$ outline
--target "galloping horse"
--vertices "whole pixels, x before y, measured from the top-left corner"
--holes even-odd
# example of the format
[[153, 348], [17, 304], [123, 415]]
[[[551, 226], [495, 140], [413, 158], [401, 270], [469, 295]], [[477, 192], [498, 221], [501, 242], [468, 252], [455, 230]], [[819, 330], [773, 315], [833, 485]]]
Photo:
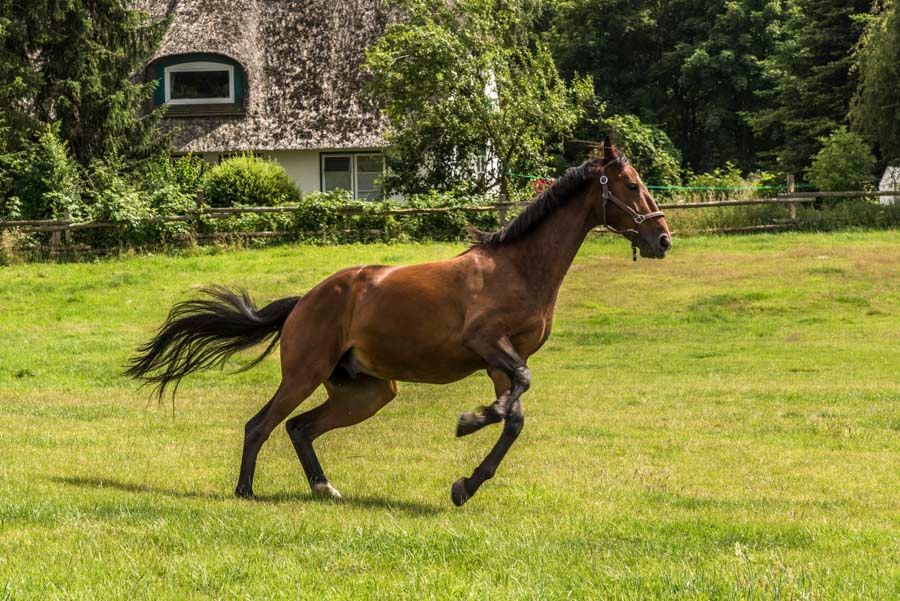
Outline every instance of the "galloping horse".
[[465, 252], [449, 260], [401, 267], [379, 266], [352, 267], [335, 273], [301, 297], [283, 298], [258, 310], [246, 293], [213, 286], [205, 290], [209, 297], [176, 304], [156, 336], [142, 347], [129, 364], [128, 375], [156, 385], [159, 394], [191, 372], [222, 364], [230, 355], [269, 339], [268, 347], [250, 366], [264, 359], [281, 340], [281, 383], [271, 400], [247, 423], [236, 495], [250, 498], [258, 451], [276, 427], [323, 383], [329, 396], [323, 404], [288, 420], [286, 428], [314, 494], [340, 498], [340, 493], [329, 483], [313, 448], [313, 440], [334, 429], [355, 425], [371, 417], [397, 395], [397, 381], [445, 384], [484, 369], [493, 382], [497, 399], [490, 405], [460, 415], [455, 435], [464, 437], [492, 423], [505, 422], [499, 440], [470, 477], [462, 477], [451, 486], [451, 500], [459, 507], [493, 474], [524, 426], [522, 397], [532, 381], [526, 362], [549, 338], [558, 290], [587, 233], [601, 225], [626, 237], [643, 257], [663, 258], [673, 244], [666, 220], [637, 173], [608, 138], [599, 146], [599, 156], [569, 170], [500, 231], [489, 233], [472, 230], [477, 242]]

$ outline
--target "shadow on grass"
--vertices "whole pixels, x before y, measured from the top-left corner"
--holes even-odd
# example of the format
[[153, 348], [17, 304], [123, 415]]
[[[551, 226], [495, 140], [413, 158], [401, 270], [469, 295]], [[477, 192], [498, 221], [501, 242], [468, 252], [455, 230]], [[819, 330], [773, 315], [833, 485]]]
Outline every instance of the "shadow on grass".
[[[365, 496], [348, 496], [338, 500], [315, 497], [308, 493], [299, 492], [257, 496], [244, 502], [270, 504], [305, 503], [343, 505], [366, 509], [398, 510], [413, 516], [430, 516], [445, 512], [448, 508], [437, 505], [371, 495]], [[199, 499], [213, 501], [230, 501], [235, 499], [234, 496], [201, 492], [184, 491], [135, 483], [123, 482], [111, 479], [88, 477], [51, 477], [49, 480], [55, 483], [95, 490], [108, 489], [132, 493], [159, 495], [187, 499]]]

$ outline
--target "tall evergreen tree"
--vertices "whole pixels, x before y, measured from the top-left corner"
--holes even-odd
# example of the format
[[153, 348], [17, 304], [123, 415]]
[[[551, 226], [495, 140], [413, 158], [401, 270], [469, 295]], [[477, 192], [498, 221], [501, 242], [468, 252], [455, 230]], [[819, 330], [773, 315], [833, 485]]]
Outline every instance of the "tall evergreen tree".
[[5, 147], [13, 151], [34, 140], [45, 124], [58, 123], [59, 134], [82, 165], [112, 155], [124, 158], [138, 158], [149, 154], [162, 143], [157, 125], [162, 112], [140, 113], [142, 106], [152, 93], [154, 83], [141, 83], [134, 78], [146, 65], [165, 33], [167, 22], [152, 22], [146, 14], [135, 10], [129, 0], [0, 0], [0, 115], [0, 136]]
[[771, 106], [756, 113], [750, 118], [757, 133], [772, 138], [775, 147], [763, 156], [781, 171], [801, 173], [821, 147], [820, 139], [846, 122], [850, 101], [856, 88], [856, 77], [852, 71], [853, 51], [864, 28], [859, 18], [872, 8], [872, 0], [794, 0], [786, 28], [791, 34], [766, 63], [767, 72], [773, 83], [771, 89], [759, 93]]

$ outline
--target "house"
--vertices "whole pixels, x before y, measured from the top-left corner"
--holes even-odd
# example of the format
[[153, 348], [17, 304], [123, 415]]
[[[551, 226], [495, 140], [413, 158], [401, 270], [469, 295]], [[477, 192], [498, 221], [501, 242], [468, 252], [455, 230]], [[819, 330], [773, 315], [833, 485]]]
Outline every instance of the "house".
[[135, 0], [138, 7], [157, 18], [169, 16], [173, 19], [161, 47], [147, 67], [145, 76], [159, 81], [153, 103], [168, 106], [163, 126], [172, 132], [177, 151], [195, 153], [214, 163], [231, 154], [249, 152], [277, 160], [304, 193], [344, 188], [362, 200], [382, 197], [378, 181], [384, 171], [382, 121], [376, 109], [361, 96], [364, 77], [360, 69], [366, 47], [378, 38], [390, 19], [385, 0]]
[[879, 185], [879, 191], [898, 191], [898, 194], [894, 196], [883, 196], [879, 198], [882, 205], [891, 205], [900, 203], [900, 166], [888, 166], [885, 171]]

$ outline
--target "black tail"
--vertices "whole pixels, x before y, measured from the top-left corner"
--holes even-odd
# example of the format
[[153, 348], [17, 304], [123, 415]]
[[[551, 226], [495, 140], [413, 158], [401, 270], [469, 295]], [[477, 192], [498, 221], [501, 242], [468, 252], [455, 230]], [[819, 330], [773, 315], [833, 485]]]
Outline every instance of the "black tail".
[[201, 290], [211, 298], [185, 301], [175, 305], [154, 338], [138, 348], [138, 354], [129, 361], [125, 374], [148, 384], [154, 384], [156, 392], [161, 399], [167, 386], [174, 383], [176, 391], [180, 380], [188, 374], [222, 364], [234, 354], [271, 338], [271, 342], [260, 356], [240, 370], [246, 370], [256, 365], [273, 351], [279, 340], [284, 322], [301, 297], [289, 297], [275, 301], [258, 310], [245, 290], [231, 291], [221, 286], [211, 286]]

